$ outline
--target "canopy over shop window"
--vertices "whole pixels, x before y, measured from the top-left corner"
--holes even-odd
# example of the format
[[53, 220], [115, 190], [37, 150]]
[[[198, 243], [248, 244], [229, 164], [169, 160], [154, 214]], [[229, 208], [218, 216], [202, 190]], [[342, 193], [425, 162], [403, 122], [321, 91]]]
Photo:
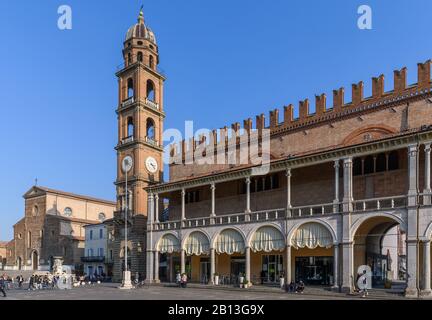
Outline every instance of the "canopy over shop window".
[[201, 232], [192, 232], [188, 237], [185, 244], [185, 250], [187, 255], [198, 255], [196, 256], [209, 254], [210, 250], [210, 244], [208, 239], [206, 235]]
[[175, 236], [171, 234], [166, 234], [168, 235], [164, 235], [160, 242], [159, 249], [160, 253], [168, 253], [179, 252], [180, 250], [180, 245], [179, 241]]
[[283, 236], [281, 232], [275, 228], [270, 226], [266, 226], [258, 229], [254, 234], [251, 243], [251, 249], [255, 252], [260, 252], [283, 251], [285, 248], [285, 241]]
[[329, 248], [333, 246], [333, 239], [331, 234], [329, 230], [324, 226], [318, 223], [308, 223], [299, 227], [296, 231], [292, 238], [291, 243], [292, 246], [297, 249], [306, 247], [310, 249], [314, 249], [318, 247]]
[[236, 253], [245, 253], [245, 244], [243, 238], [240, 233], [232, 229], [228, 229], [219, 234], [216, 243], [216, 252], [219, 254], [226, 253], [230, 255]]

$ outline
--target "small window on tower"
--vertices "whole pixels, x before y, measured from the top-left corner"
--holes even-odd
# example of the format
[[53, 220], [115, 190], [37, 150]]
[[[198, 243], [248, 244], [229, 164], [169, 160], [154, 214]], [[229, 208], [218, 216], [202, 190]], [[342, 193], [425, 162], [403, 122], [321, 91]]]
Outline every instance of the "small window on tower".
[[150, 55], [149, 58], [149, 67], [152, 69], [154, 69], [154, 59], [152, 55]]
[[147, 138], [153, 141], [155, 141], [155, 134], [154, 123], [152, 119], [148, 117], [146, 127]]
[[142, 44], [143, 46], [143, 42], [142, 41], [138, 41], [137, 44], [141, 46]]
[[134, 127], [133, 118], [131, 117], [129, 117], [127, 121], [127, 137], [132, 137], [134, 134]]
[[130, 98], [134, 96], [134, 86], [133, 79], [131, 78], [129, 78], [127, 83], [128, 87], [128, 94], [127, 98]]
[[137, 56], [137, 60], [140, 62], [143, 62], [143, 53], [142, 52], [138, 52]]
[[155, 91], [153, 82], [150, 80], [148, 80], [147, 83], [147, 98], [152, 101], [155, 101]]

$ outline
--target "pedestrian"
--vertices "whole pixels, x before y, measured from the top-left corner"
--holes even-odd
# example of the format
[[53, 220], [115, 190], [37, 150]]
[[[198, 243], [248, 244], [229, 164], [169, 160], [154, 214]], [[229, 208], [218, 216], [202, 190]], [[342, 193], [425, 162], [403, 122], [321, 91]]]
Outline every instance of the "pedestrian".
[[24, 279], [22, 275], [19, 276], [18, 284], [20, 289], [22, 289], [22, 284], [23, 286]]
[[181, 277], [181, 286], [182, 288], [186, 288], [187, 286], [187, 277], [186, 273], [183, 273]]
[[6, 297], [7, 296], [5, 290], [6, 275], [4, 273], [0, 278], [0, 292], [3, 293], [3, 297]]
[[303, 294], [305, 287], [305, 286], [302, 280], [300, 280], [298, 284], [296, 286], [295, 292], [298, 293], [299, 293]]
[[35, 277], [34, 279], [34, 275], [32, 275], [29, 280], [29, 285], [28, 290], [32, 290], [35, 288], [33, 288]]
[[264, 281], [266, 274], [267, 273], [263, 270], [262, 270], [260, 275], [261, 281], [261, 285], [265, 284], [264, 283]]
[[181, 286], [181, 275], [179, 271], [176, 275], [176, 282], [179, 287]]

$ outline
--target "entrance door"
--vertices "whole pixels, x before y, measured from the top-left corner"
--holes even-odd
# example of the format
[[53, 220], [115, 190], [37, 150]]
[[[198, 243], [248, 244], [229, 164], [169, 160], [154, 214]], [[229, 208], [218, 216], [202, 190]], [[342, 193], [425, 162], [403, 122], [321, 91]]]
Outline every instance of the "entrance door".
[[38, 255], [37, 251], [33, 251], [32, 256], [32, 262], [33, 270], [38, 270]]
[[263, 282], [266, 283], [275, 283], [279, 281], [279, 277], [282, 273], [283, 269], [283, 259], [282, 255], [263, 255], [262, 258], [262, 273], [264, 277]]
[[208, 258], [201, 258], [200, 265], [200, 279], [201, 283], [206, 284], [208, 284], [211, 278], [210, 271], [210, 262]]
[[94, 266], [88, 266], [88, 276], [92, 276], [94, 274], [93, 267]]
[[331, 285], [333, 281], [333, 257], [296, 257], [295, 266], [295, 278], [297, 282], [301, 280], [306, 284], [313, 285]]
[[240, 274], [245, 275], [246, 265], [246, 259], [243, 257], [238, 257], [234, 258], [231, 258], [231, 277], [230, 282], [233, 284], [239, 284], [239, 278]]

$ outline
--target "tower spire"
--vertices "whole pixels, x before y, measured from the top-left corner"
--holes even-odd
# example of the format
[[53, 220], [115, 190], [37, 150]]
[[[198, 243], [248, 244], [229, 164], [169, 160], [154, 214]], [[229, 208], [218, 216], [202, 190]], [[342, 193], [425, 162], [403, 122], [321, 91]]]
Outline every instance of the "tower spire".
[[138, 19], [138, 23], [141, 23], [139, 24], [143, 23], [144, 25], [144, 18], [143, 9], [143, 5], [141, 5], [141, 6]]

